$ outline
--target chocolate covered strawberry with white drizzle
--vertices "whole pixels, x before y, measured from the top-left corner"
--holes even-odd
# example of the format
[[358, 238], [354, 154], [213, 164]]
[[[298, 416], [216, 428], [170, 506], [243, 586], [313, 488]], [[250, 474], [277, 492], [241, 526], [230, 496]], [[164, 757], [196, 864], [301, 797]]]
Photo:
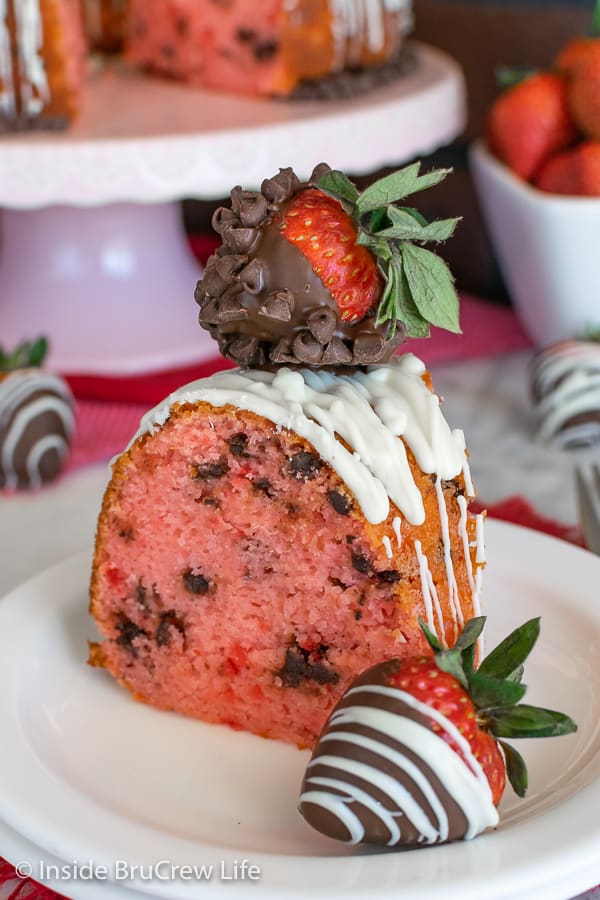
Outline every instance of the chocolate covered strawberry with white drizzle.
[[371, 843], [392, 846], [421, 846], [472, 838], [498, 823], [497, 806], [503, 793], [507, 777], [519, 797], [527, 790], [527, 773], [524, 760], [503, 738], [561, 736], [577, 729], [573, 720], [561, 713], [520, 703], [527, 689], [521, 682], [524, 662], [539, 635], [539, 619], [532, 619], [513, 632], [474, 670], [475, 647], [486, 618], [471, 618], [451, 651], [445, 649], [421, 621], [421, 626], [434, 652], [433, 656], [388, 660], [366, 670], [347, 690], [329, 718], [314, 751], [303, 782], [299, 807], [306, 821], [323, 834], [350, 844]]
[[44, 337], [32, 342], [23, 342], [11, 353], [0, 351], [0, 489], [18, 490], [36, 488], [56, 478], [62, 470], [68, 454], [75, 425], [73, 396], [67, 384], [61, 377], [42, 368], [48, 345]]

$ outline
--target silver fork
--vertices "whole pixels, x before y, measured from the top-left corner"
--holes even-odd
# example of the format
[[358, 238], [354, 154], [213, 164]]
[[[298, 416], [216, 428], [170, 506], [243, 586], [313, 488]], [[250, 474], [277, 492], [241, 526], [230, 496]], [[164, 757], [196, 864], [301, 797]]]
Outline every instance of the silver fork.
[[600, 555], [600, 464], [591, 464], [586, 466], [578, 465], [575, 472], [576, 483], [577, 503], [579, 514], [579, 518], [586, 545], [593, 553]]

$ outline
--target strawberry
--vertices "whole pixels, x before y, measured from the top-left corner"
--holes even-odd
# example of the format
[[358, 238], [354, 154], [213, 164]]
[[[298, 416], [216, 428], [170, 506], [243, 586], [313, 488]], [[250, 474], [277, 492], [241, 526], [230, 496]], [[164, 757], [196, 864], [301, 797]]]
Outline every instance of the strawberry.
[[336, 304], [341, 320], [348, 322], [357, 322], [373, 310], [383, 292], [383, 281], [374, 256], [363, 246], [357, 244], [358, 230], [354, 222], [338, 201], [315, 188], [306, 188], [294, 196], [284, 214], [281, 229], [287, 240], [294, 244], [309, 261], [313, 270], [328, 289]]
[[314, 750], [302, 787], [299, 809], [309, 824], [323, 833], [346, 842], [417, 846], [471, 837], [498, 822], [497, 806], [502, 796], [507, 778], [519, 797], [527, 790], [527, 772], [523, 759], [503, 738], [559, 736], [576, 731], [576, 724], [565, 714], [520, 703], [527, 689], [521, 683], [523, 664], [539, 635], [539, 619], [532, 619], [514, 631], [475, 668], [476, 645], [485, 621], [484, 616], [469, 620], [452, 650], [443, 649], [435, 635], [421, 622], [421, 626], [434, 655], [392, 659], [371, 667], [352, 683], [330, 716]]
[[556, 74], [541, 72], [529, 76], [503, 93], [492, 106], [486, 123], [487, 140], [490, 150], [524, 180], [532, 180], [543, 163], [550, 155], [567, 146], [576, 138], [576, 131], [570, 115], [567, 99], [567, 85], [565, 79]]
[[551, 193], [576, 196], [600, 196], [600, 141], [590, 141], [583, 141], [573, 149], [560, 153], [553, 157], [545, 164], [535, 182], [539, 189]]
[[555, 58], [553, 67], [561, 74], [570, 78], [576, 73], [578, 69], [590, 59], [594, 57], [600, 56], [600, 38], [596, 37], [579, 37], [573, 39], [564, 46]]
[[569, 86], [568, 97], [570, 111], [574, 121], [583, 134], [596, 139], [600, 139], [600, 46], [597, 52], [589, 54], [585, 61], [581, 62], [572, 75]]

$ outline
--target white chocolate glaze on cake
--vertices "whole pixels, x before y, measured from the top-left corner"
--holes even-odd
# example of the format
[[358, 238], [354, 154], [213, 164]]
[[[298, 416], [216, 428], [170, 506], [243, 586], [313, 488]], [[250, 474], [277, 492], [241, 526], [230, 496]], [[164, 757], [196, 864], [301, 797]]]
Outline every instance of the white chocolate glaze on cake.
[[[206, 402], [216, 407], [229, 405], [262, 416], [281, 428], [289, 429], [306, 439], [343, 480], [356, 499], [368, 521], [375, 524], [384, 521], [389, 513], [391, 499], [411, 524], [423, 524], [425, 517], [423, 501], [412, 475], [406, 452], [408, 446], [424, 474], [435, 474], [441, 479], [452, 479], [467, 469], [464, 435], [459, 429], [451, 430], [441, 412], [439, 398], [424, 384], [425, 365], [412, 354], [405, 354], [392, 365], [371, 367], [368, 371], [342, 377], [323, 370], [294, 370], [283, 368], [276, 372], [229, 370], [183, 386], [147, 413], [132, 441], [166, 422], [173, 406]], [[348, 450], [340, 438], [352, 449]]]

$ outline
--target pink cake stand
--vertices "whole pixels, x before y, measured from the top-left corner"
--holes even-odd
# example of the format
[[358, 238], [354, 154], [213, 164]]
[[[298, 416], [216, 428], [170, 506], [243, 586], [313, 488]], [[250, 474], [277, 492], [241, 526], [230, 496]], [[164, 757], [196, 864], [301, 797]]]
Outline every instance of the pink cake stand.
[[226, 196], [234, 183], [254, 188], [281, 166], [291, 165], [305, 178], [322, 159], [358, 175], [425, 154], [453, 140], [465, 123], [465, 91], [462, 73], [452, 59], [427, 45], [413, 44], [418, 59], [413, 71], [395, 82], [354, 100], [285, 102], [251, 99], [195, 90], [164, 80], [146, 77], [120, 66], [103, 68], [90, 74], [82, 117], [68, 131], [0, 137], [0, 343], [5, 347], [45, 333], [51, 340], [50, 366], [66, 373], [131, 374], [193, 364], [214, 355], [214, 343], [197, 325], [193, 291], [201, 270], [189, 252], [184, 236], [179, 201], [184, 198], [213, 199]]

